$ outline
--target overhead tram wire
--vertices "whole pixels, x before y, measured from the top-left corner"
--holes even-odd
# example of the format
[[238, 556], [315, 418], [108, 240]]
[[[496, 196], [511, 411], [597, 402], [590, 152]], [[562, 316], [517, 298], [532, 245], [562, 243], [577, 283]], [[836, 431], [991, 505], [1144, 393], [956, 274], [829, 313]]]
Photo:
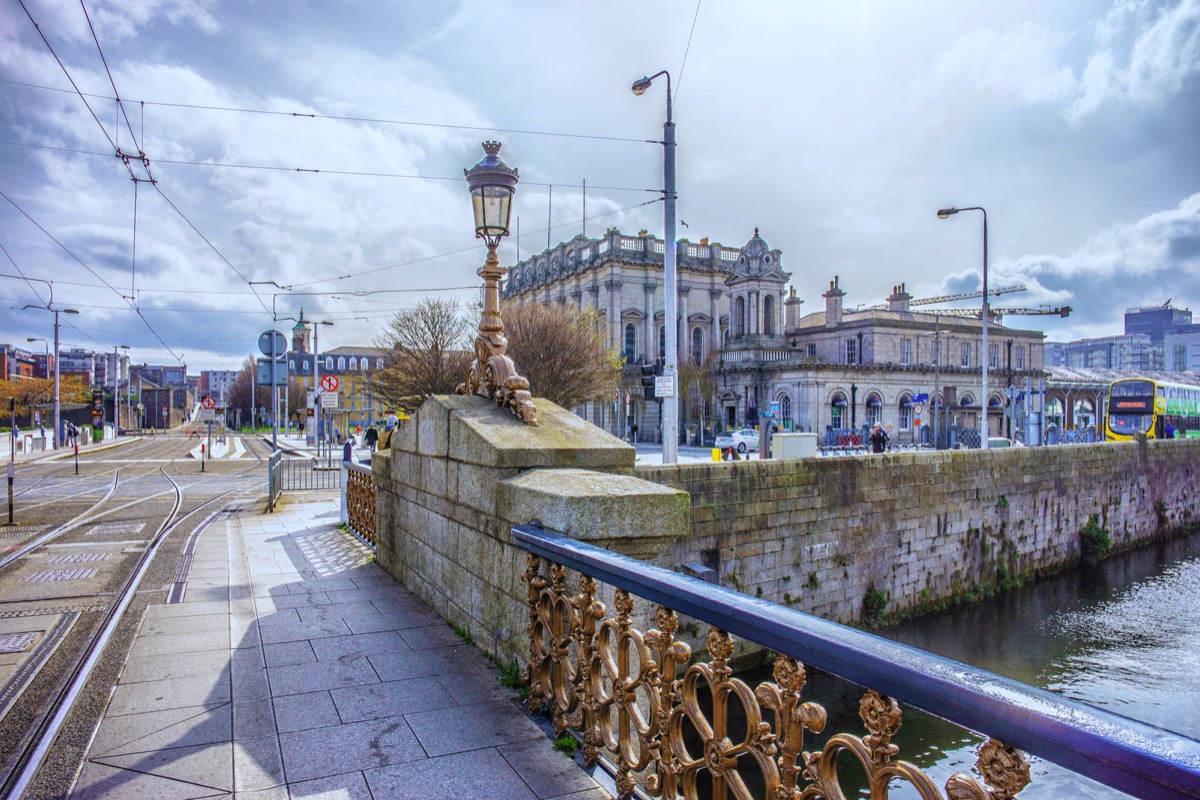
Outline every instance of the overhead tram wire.
[[[476, 250], [478, 246], [474, 245], [463, 249], [421, 258], [411, 261], [339, 276], [289, 284], [281, 288], [287, 289], [350, 279], [417, 264], [433, 260]], [[591, 215], [589, 219], [598, 219], [629, 211], [663, 201], [660, 197], [645, 202], [597, 215]], [[573, 228], [580, 223], [581, 219], [574, 219], [551, 227], [549, 230], [564, 228]], [[534, 230], [530, 234], [539, 234], [549, 229]]]
[[674, 98], [677, 105], [682, 79], [688, 56], [700, 10], [701, 0], [697, 0], [696, 8], [680, 68], [676, 77]]

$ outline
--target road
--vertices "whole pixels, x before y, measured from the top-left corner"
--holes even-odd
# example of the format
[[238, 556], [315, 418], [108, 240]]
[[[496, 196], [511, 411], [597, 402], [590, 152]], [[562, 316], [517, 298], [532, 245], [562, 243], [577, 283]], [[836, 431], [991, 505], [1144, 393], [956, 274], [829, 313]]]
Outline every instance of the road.
[[[75, 774], [147, 607], [186, 590], [189, 539], [216, 515], [261, 506], [265, 501], [267, 448], [251, 436], [222, 451], [239, 457], [200, 461], [191, 454], [198, 441], [180, 436], [158, 436], [81, 454], [77, 466], [69, 456], [19, 463], [16, 467], [14, 526], [0, 526], [0, 776], [4, 797], [31, 774], [25, 764], [42, 756], [35, 748], [49, 731], [63, 699], [75, 701], [26, 796], [63, 797]], [[80, 679], [84, 670], [91, 673], [85, 685]]]

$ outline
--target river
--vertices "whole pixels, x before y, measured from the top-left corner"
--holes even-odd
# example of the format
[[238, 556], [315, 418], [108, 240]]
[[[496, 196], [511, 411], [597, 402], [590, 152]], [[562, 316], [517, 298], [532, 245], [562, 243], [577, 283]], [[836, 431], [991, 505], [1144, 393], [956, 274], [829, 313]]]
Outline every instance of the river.
[[[1037, 581], [996, 597], [924, 616], [878, 632], [885, 637], [1041, 687], [1083, 702], [1191, 737], [1200, 739], [1200, 533], [1148, 545], [1117, 555], [1098, 568], [1070, 572]], [[971, 770], [981, 738], [914, 709], [905, 708], [903, 727], [895, 739], [901, 757], [922, 767], [941, 786], [953, 772]], [[1034, 760], [1031, 786], [1020, 796], [1025, 800], [1044, 800], [1067, 797], [1110, 800], [1129, 796], [1087, 780], [1046, 762]], [[821, 703], [830, 711], [829, 731], [863, 732], [856, 711], [860, 689], [830, 676], [816, 674], [804, 696]], [[910, 797], [916, 794], [898, 791], [892, 797]], [[806, 750], [822, 742], [806, 743]]]

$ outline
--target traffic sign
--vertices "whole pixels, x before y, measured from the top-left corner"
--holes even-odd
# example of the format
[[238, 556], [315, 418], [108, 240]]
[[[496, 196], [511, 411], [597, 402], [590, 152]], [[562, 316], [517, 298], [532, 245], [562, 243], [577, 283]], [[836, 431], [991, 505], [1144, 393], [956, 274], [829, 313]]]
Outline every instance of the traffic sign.
[[320, 380], [321, 388], [326, 392], [336, 392], [339, 387], [339, 381], [337, 377], [333, 375], [323, 375]]
[[214, 409], [216, 405], [215, 397], [208, 396], [203, 397], [201, 402], [204, 409], [209, 410]]
[[[337, 392], [326, 392], [321, 395], [321, 407], [324, 409], [336, 409], [338, 406], [339, 396]], [[324, 379], [322, 379], [322, 383], [324, 383]]]
[[286, 339], [283, 334], [278, 331], [273, 330], [263, 331], [260, 335], [258, 343], [260, 350], [264, 356], [274, 356], [277, 358], [285, 354], [287, 350], [287, 346]]
[[666, 398], [675, 396], [673, 376], [655, 376], [654, 381], [655, 398]]

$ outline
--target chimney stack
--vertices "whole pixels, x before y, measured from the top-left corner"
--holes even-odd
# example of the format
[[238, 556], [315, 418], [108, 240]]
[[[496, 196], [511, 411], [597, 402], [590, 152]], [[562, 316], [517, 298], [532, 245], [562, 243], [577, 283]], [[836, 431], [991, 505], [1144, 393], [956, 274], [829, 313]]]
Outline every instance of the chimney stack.
[[785, 331], [797, 330], [798, 326], [800, 314], [800, 307], [803, 301], [797, 296], [795, 288], [791, 286], [788, 298], [784, 301], [785, 309]]
[[906, 292], [906, 285], [903, 283], [898, 286], [894, 286], [892, 295], [888, 299], [888, 310], [894, 312], [899, 312], [906, 313], [910, 311], [910, 303], [912, 296]]
[[836, 327], [842, 320], [842, 299], [846, 293], [839, 288], [839, 276], [835, 276], [835, 278], [830, 284], [830, 288], [823, 296], [826, 302], [826, 327]]

